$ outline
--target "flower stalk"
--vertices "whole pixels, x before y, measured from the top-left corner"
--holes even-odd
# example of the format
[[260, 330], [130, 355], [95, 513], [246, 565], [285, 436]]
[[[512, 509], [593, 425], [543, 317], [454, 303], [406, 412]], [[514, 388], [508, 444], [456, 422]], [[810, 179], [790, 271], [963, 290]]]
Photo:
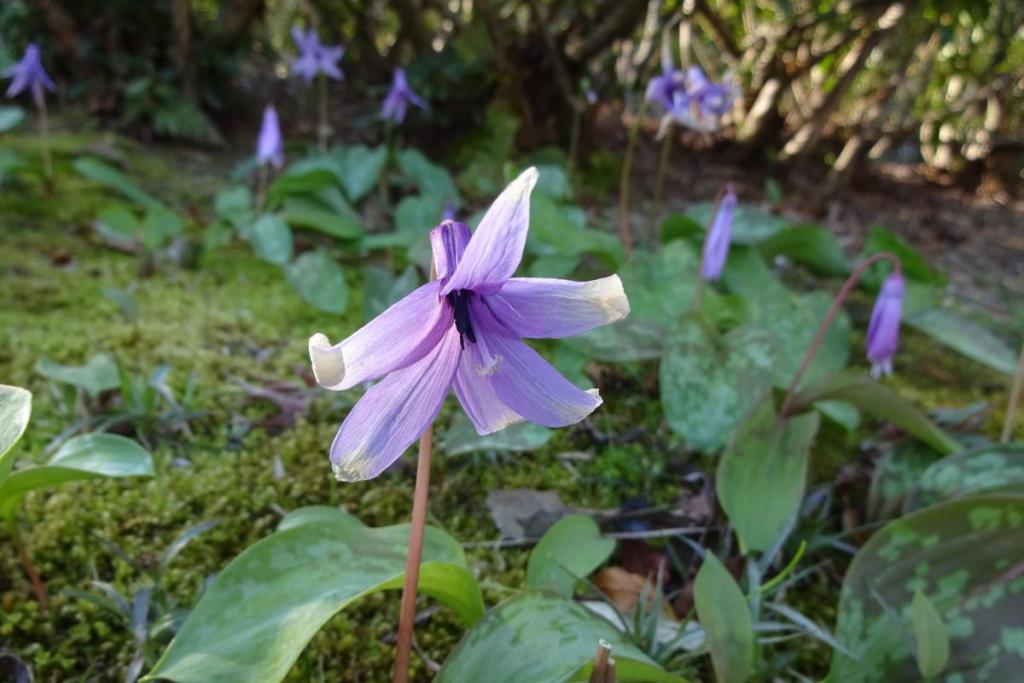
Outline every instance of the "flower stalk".
[[631, 171], [635, 149], [639, 135], [639, 131], [645, 117], [648, 101], [644, 99], [634, 121], [633, 125], [630, 130], [627, 146], [624, 157], [620, 182], [619, 223], [620, 236], [627, 259], [631, 258], [633, 249], [633, 239], [629, 216], [629, 200]]
[[670, 124], [664, 132], [655, 179], [653, 202], [651, 218], [652, 228], [652, 234], [657, 234], [657, 223], [661, 210], [663, 187], [672, 145], [672, 127]]
[[788, 388], [779, 413], [779, 420], [785, 419], [788, 415], [795, 397], [797, 388], [810, 365], [828, 330], [848, 296], [853, 290], [869, 267], [878, 262], [885, 260], [891, 263], [894, 275], [901, 275], [902, 267], [898, 257], [889, 252], [879, 252], [869, 257], [856, 268], [847, 279], [833, 301], [831, 306], [819, 327], [803, 359]]
[[52, 183], [53, 177], [53, 170], [52, 149], [50, 135], [50, 129], [48, 111], [45, 98], [39, 98], [39, 131], [43, 141], [43, 149], [42, 151], [45, 177], [48, 186]]
[[1001, 435], [1000, 443], [1007, 443], [1010, 441], [1013, 429], [1013, 425], [1018, 407], [1022, 384], [1024, 384], [1024, 344], [1022, 344], [1017, 370], [1014, 379], [1008, 404]]
[[324, 73], [318, 74], [318, 149], [321, 154], [327, 152], [327, 143], [330, 133], [330, 127], [328, 123], [327, 79]]

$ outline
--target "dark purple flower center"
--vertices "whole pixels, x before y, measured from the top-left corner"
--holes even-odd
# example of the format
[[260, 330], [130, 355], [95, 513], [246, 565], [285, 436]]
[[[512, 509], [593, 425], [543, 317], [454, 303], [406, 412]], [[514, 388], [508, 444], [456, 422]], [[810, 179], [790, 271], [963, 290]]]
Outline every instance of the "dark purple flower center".
[[451, 291], [446, 297], [453, 308], [456, 328], [460, 335], [460, 347], [465, 349], [465, 340], [467, 339], [472, 343], [476, 343], [476, 337], [472, 326], [469, 309], [469, 300], [473, 293], [471, 290], [463, 289]]

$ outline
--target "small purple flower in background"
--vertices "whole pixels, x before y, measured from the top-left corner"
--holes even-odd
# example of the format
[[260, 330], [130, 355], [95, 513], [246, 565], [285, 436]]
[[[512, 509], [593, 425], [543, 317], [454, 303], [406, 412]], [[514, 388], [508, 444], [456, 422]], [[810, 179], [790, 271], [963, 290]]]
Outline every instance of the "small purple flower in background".
[[303, 31], [297, 27], [292, 27], [292, 35], [299, 49], [299, 56], [292, 62], [292, 72], [302, 77], [307, 83], [312, 81], [315, 76], [322, 73], [329, 77], [339, 80], [344, 76], [336, 63], [342, 58], [344, 51], [343, 45], [327, 46], [322, 45], [315, 30]]
[[690, 97], [699, 117], [715, 119], [720, 118], [731, 111], [736, 95], [734, 88], [728, 80], [718, 83], [711, 81], [699, 67], [691, 66], [687, 71], [687, 87]]
[[866, 345], [868, 359], [872, 362], [871, 376], [876, 377], [893, 373], [892, 361], [898, 346], [900, 324], [905, 287], [904, 277], [897, 271], [888, 276], [882, 286], [872, 312], [868, 328]]
[[426, 103], [408, 85], [404, 69], [396, 67], [392, 85], [383, 102], [381, 114], [382, 118], [397, 125], [403, 122], [407, 112], [408, 105], [412, 104], [426, 111]]
[[343, 390], [382, 377], [356, 404], [342, 424], [331, 447], [332, 467], [338, 480], [353, 481], [374, 478], [395, 461], [431, 425], [451, 388], [479, 434], [489, 434], [525, 419], [549, 427], [567, 426], [583, 419], [602, 403], [596, 389], [581, 391], [524, 342], [521, 338], [562, 338], [622, 319], [630, 309], [618, 275], [588, 282], [543, 278], [512, 278], [521, 259], [528, 231], [530, 195], [539, 175], [533, 167], [524, 172], [497, 197], [473, 234], [465, 224], [446, 220], [430, 233], [436, 279], [420, 287], [343, 341], [332, 346], [324, 334], [315, 334], [308, 343], [315, 378], [326, 389]]
[[731, 229], [737, 203], [737, 199], [733, 186], [729, 184], [719, 204], [711, 226], [708, 231], [705, 241], [702, 263], [702, 277], [707, 280], [716, 280], [721, 276], [728, 254], [731, 238]]
[[40, 51], [36, 44], [29, 43], [21, 60], [8, 68], [3, 75], [12, 79], [5, 96], [11, 99], [26, 90], [30, 90], [37, 108], [43, 105], [44, 88], [52, 92], [56, 90], [55, 85], [46, 73], [42, 65]]
[[646, 101], [658, 103], [667, 113], [672, 112], [680, 103], [685, 106], [688, 101], [686, 94], [686, 78], [683, 72], [675, 68], [670, 59], [663, 55], [661, 75], [653, 77], [648, 85], [645, 96]]
[[700, 132], [712, 132], [717, 129], [723, 116], [730, 111], [736, 95], [735, 90], [728, 82], [717, 83], [709, 79], [699, 67], [691, 66], [685, 72], [675, 69], [669, 58], [663, 58], [662, 74], [652, 79], [646, 91], [646, 99], [660, 105], [664, 112], [658, 136], [662, 138], [671, 123], [676, 123]]
[[284, 163], [283, 142], [279, 126], [278, 116], [275, 109], [271, 104], [265, 108], [257, 148], [257, 161], [260, 166], [268, 164], [273, 165], [276, 169], [280, 169]]

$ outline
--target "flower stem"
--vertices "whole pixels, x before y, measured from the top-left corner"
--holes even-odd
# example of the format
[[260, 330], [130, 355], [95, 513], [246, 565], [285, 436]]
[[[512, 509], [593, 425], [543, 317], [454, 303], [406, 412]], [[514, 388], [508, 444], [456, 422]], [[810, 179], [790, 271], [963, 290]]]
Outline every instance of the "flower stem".
[[633, 240], [629, 217], [629, 202], [630, 178], [634, 153], [640, 130], [646, 111], [647, 103], [645, 99], [636, 115], [636, 118], [630, 132], [623, 162], [620, 187], [619, 227], [621, 239], [627, 259], [632, 256]]
[[657, 223], [661, 209], [662, 195], [665, 177], [672, 144], [672, 126], [670, 124], [665, 131], [656, 174], [651, 218], [652, 228], [652, 234], [658, 236]]
[[575, 168], [578, 151], [578, 144], [580, 132], [583, 107], [581, 104], [574, 102], [573, 107], [573, 114], [568, 152], [567, 166], [568, 174], [570, 178]]
[[1005, 417], [1000, 441], [1003, 443], [1009, 442], [1012, 434], [1013, 423], [1016, 416], [1021, 390], [1022, 383], [1024, 383], [1024, 344], [1022, 344], [1017, 370], [1014, 379]]
[[28, 577], [41, 610], [45, 612], [49, 610], [49, 602], [46, 587], [33, 562], [15, 521], [11, 519], [8, 523], [8, 529], [20, 561]]
[[48, 110], [44, 96], [39, 99], [39, 131], [43, 141], [43, 148], [42, 152], [44, 167], [44, 172], [47, 186], [50, 187], [53, 179], [53, 166]]
[[412, 518], [400, 612], [399, 628], [397, 637], [393, 683], [407, 683], [411, 653], [416, 607], [417, 592], [426, 522], [432, 448], [432, 424], [420, 438]]
[[786, 417], [793, 401], [798, 387], [824, 337], [844, 302], [869, 267], [878, 261], [887, 260], [892, 264], [895, 272], [901, 272], [901, 264], [897, 256], [889, 252], [879, 252], [869, 257], [856, 268], [847, 279], [833, 301], [831, 306], [816, 333], [805, 355], [788, 388], [779, 413], [780, 421]]
[[262, 164], [259, 171], [257, 184], [256, 205], [257, 211], [262, 211], [265, 202], [269, 173], [269, 168], [267, 164]]
[[327, 149], [327, 142], [330, 129], [328, 123], [327, 80], [325, 74], [318, 74], [318, 110], [319, 114], [318, 131], [318, 148], [320, 153], [325, 153]]

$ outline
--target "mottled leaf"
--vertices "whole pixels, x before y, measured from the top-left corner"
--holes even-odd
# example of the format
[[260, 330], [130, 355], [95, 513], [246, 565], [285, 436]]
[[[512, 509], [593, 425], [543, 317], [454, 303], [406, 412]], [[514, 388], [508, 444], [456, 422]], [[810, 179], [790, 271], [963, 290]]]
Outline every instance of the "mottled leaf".
[[31, 413], [32, 393], [20, 387], [0, 384], [0, 487], [11, 470], [14, 460], [14, 454], [13, 447], [20, 439], [28, 425]]
[[910, 493], [904, 507], [907, 511], [970, 495], [1000, 491], [1024, 493], [1024, 444], [1014, 443], [1010, 444], [994, 444], [951, 455], [930, 464], [913, 482], [917, 485]]
[[493, 433], [485, 435], [479, 435], [468, 418], [460, 411], [453, 419], [451, 424], [445, 432], [441, 442], [442, 448], [447, 455], [453, 456], [477, 452], [499, 451], [517, 452], [537, 450], [547, 443], [553, 435], [553, 430], [528, 422], [522, 422]]
[[623, 683], [638, 682], [684, 683], [684, 679], [665, 671], [636, 647], [614, 626], [577, 603], [546, 593], [528, 592], [505, 602], [491, 610], [475, 627], [466, 634], [444, 663], [433, 683], [561, 683], [587, 680], [599, 640], [604, 639], [612, 646], [612, 655], [616, 662], [617, 680]]
[[527, 566], [526, 583], [531, 589], [552, 591], [566, 598], [572, 598], [575, 583], [587, 577], [607, 560], [615, 548], [615, 541], [602, 536], [598, 525], [590, 517], [580, 514], [571, 514], [561, 519], [545, 532], [530, 555]]
[[906, 323], [936, 340], [940, 343], [986, 366], [1011, 377], [1016, 373], [1017, 363], [1017, 355], [1004, 341], [985, 328], [949, 309], [937, 309], [933, 308], [920, 311], [906, 317]]
[[743, 594], [730, 573], [712, 552], [708, 552], [694, 582], [693, 592], [695, 606], [699, 620], [705, 632], [717, 681], [721, 683], [744, 683], [753, 673], [754, 637], [751, 613]]
[[331, 313], [340, 313], [345, 310], [348, 298], [348, 292], [345, 274], [340, 265], [325, 251], [305, 252], [293, 262], [285, 267], [285, 273], [288, 280], [295, 288], [302, 298], [319, 310]]

